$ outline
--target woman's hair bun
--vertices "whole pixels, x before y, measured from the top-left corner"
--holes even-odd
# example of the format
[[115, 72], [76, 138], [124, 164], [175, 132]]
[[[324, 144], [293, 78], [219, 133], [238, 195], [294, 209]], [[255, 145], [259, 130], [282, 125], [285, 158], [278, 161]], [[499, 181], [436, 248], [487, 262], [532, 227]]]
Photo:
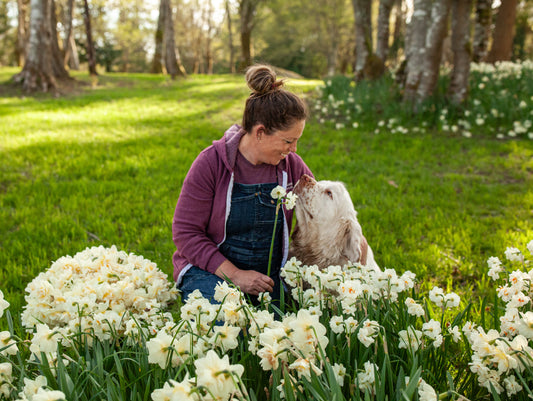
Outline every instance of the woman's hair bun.
[[245, 78], [249, 87], [255, 95], [263, 95], [275, 90], [279, 87], [283, 85], [283, 81], [276, 81], [276, 74], [273, 68], [268, 65], [260, 64], [251, 66], [246, 70]]

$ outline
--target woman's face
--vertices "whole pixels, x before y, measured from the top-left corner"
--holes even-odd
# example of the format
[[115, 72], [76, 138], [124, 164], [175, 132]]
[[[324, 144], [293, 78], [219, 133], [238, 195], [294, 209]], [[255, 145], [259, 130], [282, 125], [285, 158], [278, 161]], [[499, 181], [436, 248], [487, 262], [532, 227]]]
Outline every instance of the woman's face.
[[288, 154], [297, 150], [297, 142], [300, 138], [302, 136], [305, 125], [305, 120], [301, 120], [296, 122], [293, 126], [286, 130], [275, 131], [270, 135], [264, 134], [264, 130], [258, 143], [258, 147], [260, 162], [275, 165], [279, 164]]

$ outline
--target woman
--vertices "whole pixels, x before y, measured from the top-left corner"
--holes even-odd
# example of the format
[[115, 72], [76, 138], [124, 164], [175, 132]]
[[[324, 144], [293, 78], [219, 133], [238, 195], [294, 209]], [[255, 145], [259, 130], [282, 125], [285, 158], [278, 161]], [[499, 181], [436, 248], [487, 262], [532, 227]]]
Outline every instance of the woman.
[[174, 276], [184, 301], [193, 290], [199, 289], [203, 296], [213, 301], [214, 289], [217, 283], [227, 280], [240, 287], [243, 292], [255, 296], [262, 292], [270, 292], [272, 299], [279, 299], [280, 289], [279, 270], [286, 260], [288, 251], [288, 240], [293, 212], [283, 209], [283, 213], [279, 213], [270, 278], [267, 274], [269, 254], [275, 218], [276, 203], [270, 195], [273, 188], [280, 184], [289, 192], [303, 174], [312, 175], [310, 170], [299, 156], [295, 154], [298, 142], [304, 130], [307, 111], [305, 104], [298, 96], [282, 88], [284, 82], [279, 80], [270, 66], [258, 65], [249, 68], [246, 73], [246, 80], [252, 91], [245, 105], [242, 126], [234, 125], [225, 132], [224, 136], [202, 151], [193, 163], [185, 179], [177, 204], [173, 221], [173, 239], [177, 249], [173, 256]]

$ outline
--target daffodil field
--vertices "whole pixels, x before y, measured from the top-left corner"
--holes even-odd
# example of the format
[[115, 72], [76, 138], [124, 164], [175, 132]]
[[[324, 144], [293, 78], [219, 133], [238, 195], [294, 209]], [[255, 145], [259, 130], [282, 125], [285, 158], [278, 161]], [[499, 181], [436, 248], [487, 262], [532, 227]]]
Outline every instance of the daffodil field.
[[142, 257], [112, 248], [93, 247], [71, 256], [61, 257], [26, 286], [26, 305], [21, 317], [26, 333], [14, 333], [8, 300], [1, 296], [0, 311], [12, 330], [1, 332], [0, 394], [3, 399], [30, 400], [195, 400], [373, 400], [502, 399], [525, 400], [531, 398], [533, 386], [533, 312], [531, 308], [533, 239], [524, 251], [509, 246], [503, 258], [491, 257], [488, 261], [489, 275], [498, 287], [497, 296], [490, 311], [485, 302], [463, 302], [457, 294], [434, 287], [426, 297], [419, 294], [417, 277], [409, 271], [400, 274], [391, 268], [376, 272], [359, 265], [332, 266], [322, 271], [315, 266], [303, 266], [294, 257], [281, 270], [289, 295], [277, 308], [266, 293], [259, 296], [260, 306], [254, 307], [241, 292], [227, 283], [217, 286], [215, 298], [220, 304], [212, 304], [199, 293], [194, 293], [179, 307], [175, 288], [152, 262]]
[[338, 76], [327, 79], [323, 85], [317, 88], [318, 99], [314, 104], [313, 111], [320, 123], [332, 123], [338, 130], [347, 127], [358, 128], [361, 123], [368, 123], [376, 134], [393, 134], [426, 133], [435, 130], [444, 134], [454, 136], [461, 135], [467, 138], [483, 136], [501, 139], [508, 138], [522, 138], [533, 140], [532, 120], [533, 116], [533, 61], [528, 60], [521, 62], [499, 62], [495, 64], [471, 63], [468, 104], [466, 108], [458, 107], [441, 100], [449, 71], [443, 71], [443, 78], [435, 96], [424, 104], [419, 105], [419, 111], [414, 114], [409, 111], [410, 107], [401, 103], [402, 90], [393, 90], [394, 75], [377, 84], [360, 82], [357, 86], [346, 77]]

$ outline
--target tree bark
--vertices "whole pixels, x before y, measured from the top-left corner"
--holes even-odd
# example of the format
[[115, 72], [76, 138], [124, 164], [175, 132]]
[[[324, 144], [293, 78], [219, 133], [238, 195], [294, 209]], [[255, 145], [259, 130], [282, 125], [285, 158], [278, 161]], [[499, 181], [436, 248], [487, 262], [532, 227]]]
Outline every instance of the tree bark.
[[52, 67], [54, 72], [54, 76], [63, 78], [68, 76], [65, 67], [62, 53], [59, 47], [58, 39], [57, 26], [57, 18], [56, 13], [55, 0], [51, 0], [50, 5], [50, 24], [51, 40], [50, 42], [52, 54]]
[[150, 72], [156, 74], [163, 73], [163, 62], [162, 64], [163, 56], [163, 44], [165, 24], [165, 4], [165, 0], [160, 0], [159, 14], [157, 26], [155, 34], [155, 50]]
[[28, 33], [29, 29], [27, 16], [28, 10], [29, 0], [17, 0], [18, 15], [17, 36], [15, 53], [18, 66], [23, 66], [25, 62], [26, 49], [26, 45], [28, 41]]
[[239, 64], [239, 70], [243, 71], [252, 64], [251, 45], [251, 37], [253, 29], [255, 25], [254, 20], [255, 13], [260, 0], [240, 0], [239, 6], [240, 24], [241, 52], [241, 59]]
[[186, 76], [186, 73], [181, 61], [178, 50], [176, 49], [174, 35], [174, 27], [171, 4], [170, 5], [170, 0], [161, 0], [165, 2], [165, 28], [164, 35], [165, 49], [164, 53], [165, 65], [168, 74], [174, 79], [178, 76]]
[[396, 60], [398, 56], [399, 49], [404, 47], [405, 37], [406, 10], [404, 6], [404, 0], [395, 0], [395, 19], [393, 35], [393, 41], [390, 50], [390, 59]]
[[404, 101], [413, 103], [416, 99], [416, 94], [421, 81], [423, 69], [423, 62], [425, 58], [425, 50], [426, 36], [428, 27], [428, 23], [430, 15], [430, 2], [427, 0], [414, 0], [414, 11], [408, 29], [408, 33], [406, 47], [406, 74], [404, 94]]
[[430, 19], [431, 23], [427, 30], [426, 41], [421, 81], [417, 91], [417, 101], [422, 101], [432, 95], [437, 85], [442, 55], [443, 42], [448, 30], [448, 20], [451, 3], [451, 0], [435, 0], [432, 7]]
[[493, 63], [497, 61], [511, 60], [513, 39], [515, 32], [515, 25], [517, 6], [518, 0], [502, 0], [496, 19], [492, 45], [491, 49], [487, 57], [487, 61]]
[[206, 69], [207, 74], [213, 74], [213, 60], [212, 45], [213, 23], [213, 8], [212, 1], [208, 0], [207, 21], [207, 25], [206, 50]]
[[[44, 91], [56, 90], [58, 86], [57, 79], [64, 79], [69, 77], [68, 73], [63, 67], [62, 59], [54, 49], [55, 46], [58, 49], [57, 41], [56, 28], [51, 26], [56, 17], [52, 17], [52, 12], [55, 8], [53, 0], [31, 0], [30, 23], [30, 30], [26, 58], [24, 66], [21, 72], [13, 77], [14, 81], [22, 84], [23, 90], [28, 91], [33, 91], [40, 88]], [[55, 41], [55, 45], [51, 42]]]
[[67, 12], [65, 20], [66, 35], [64, 41], [64, 66], [75, 70], [79, 70], [79, 61], [77, 49], [73, 35], [72, 24], [73, 26], [74, 8], [74, 0], [68, 0], [67, 8]]
[[471, 57], [470, 24], [470, 16], [472, 0], [452, 0], [452, 22], [451, 27], [452, 31], [452, 35], [451, 39], [454, 64], [448, 89], [448, 96], [453, 103], [460, 104], [466, 100], [468, 93], [468, 81], [470, 69]]
[[367, 77], [367, 74], [373, 53], [371, 10], [372, 0], [352, 0], [352, 4], [354, 12], [355, 20], [356, 50], [355, 80], [359, 81]]
[[390, 16], [394, 0], [381, 0], [379, 4], [378, 19], [377, 35], [376, 46], [376, 55], [385, 63], [387, 60], [389, 48], [390, 24]]
[[236, 71], [235, 60], [235, 55], [233, 41], [232, 25], [230, 8], [229, 1], [230, 0], [226, 0], [225, 3], [225, 9], [227, 21], [228, 33], [228, 42], [230, 58], [230, 71], [233, 75]]
[[474, 36], [473, 41], [473, 53], [472, 58], [474, 62], [484, 61], [488, 52], [488, 44], [491, 27], [492, 17], [492, 0], [477, 0], [476, 4]]
[[89, 74], [92, 76], [98, 75], [96, 68], [96, 63], [95, 50], [93, 41], [92, 36], [92, 32], [90, 14], [88, 0], [84, 0], [84, 22], [86, 30], [87, 42], [87, 54]]

